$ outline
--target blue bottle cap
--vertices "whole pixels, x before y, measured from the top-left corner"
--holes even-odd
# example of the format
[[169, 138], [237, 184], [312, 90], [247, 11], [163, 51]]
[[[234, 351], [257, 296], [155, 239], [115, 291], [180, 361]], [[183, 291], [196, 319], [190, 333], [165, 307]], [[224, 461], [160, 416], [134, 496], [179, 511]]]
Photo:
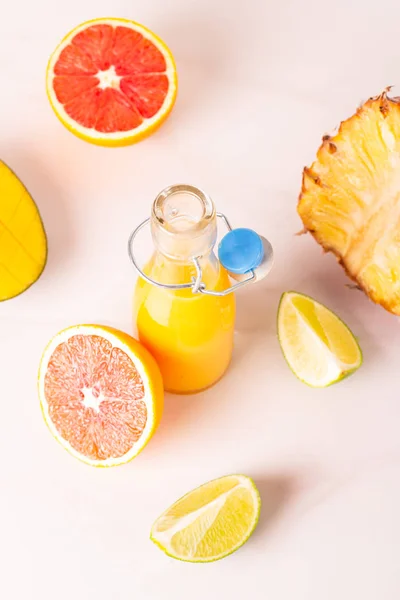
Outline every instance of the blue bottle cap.
[[262, 262], [264, 255], [263, 243], [260, 237], [255, 231], [245, 228], [238, 228], [231, 231], [225, 235], [219, 245], [218, 253], [220, 262], [227, 271], [236, 274], [243, 274], [258, 267]]

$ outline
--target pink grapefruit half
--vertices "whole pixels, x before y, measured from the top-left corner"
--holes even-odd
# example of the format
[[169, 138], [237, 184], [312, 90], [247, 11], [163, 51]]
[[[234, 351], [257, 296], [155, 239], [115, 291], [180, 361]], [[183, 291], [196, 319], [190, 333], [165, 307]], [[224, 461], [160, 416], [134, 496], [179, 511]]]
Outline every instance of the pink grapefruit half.
[[44, 418], [52, 434], [72, 455], [90, 465], [106, 467], [125, 463], [133, 458], [142, 450], [154, 433], [161, 417], [163, 406], [163, 385], [160, 371], [154, 359], [144, 347], [129, 335], [111, 328], [97, 325], [79, 325], [63, 330], [51, 340], [44, 352], [39, 369], [39, 395]]

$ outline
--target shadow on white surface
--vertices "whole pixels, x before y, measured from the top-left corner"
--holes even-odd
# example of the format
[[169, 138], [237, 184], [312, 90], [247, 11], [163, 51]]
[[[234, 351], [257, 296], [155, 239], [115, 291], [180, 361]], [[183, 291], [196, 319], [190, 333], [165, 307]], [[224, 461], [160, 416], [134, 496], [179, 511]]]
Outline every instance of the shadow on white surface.
[[218, 19], [210, 19], [210, 11], [214, 12], [219, 8], [213, 3], [210, 8], [205, 2], [196, 4], [188, 3], [186, 11], [182, 9], [174, 20], [171, 16], [167, 23], [163, 17], [158, 28], [155, 22], [153, 27], [165, 41], [173, 53], [177, 66], [179, 91], [177, 103], [179, 110], [175, 109], [171, 116], [171, 126], [178, 112], [181, 117], [184, 112], [196, 115], [202, 108], [204, 100], [216, 94], [220, 85], [224, 85], [223, 75], [231, 60], [230, 46], [236, 45], [235, 39], [228, 35], [228, 29], [220, 25]]
[[246, 333], [252, 333], [275, 334], [277, 311], [281, 294], [279, 289], [268, 287], [268, 281], [254, 284], [248, 286], [236, 294], [237, 307], [236, 330], [239, 335]]
[[267, 364], [270, 359], [280, 358], [280, 354], [271, 355], [276, 349], [277, 334], [276, 329], [276, 321], [281, 291], [275, 288], [271, 288], [262, 283], [249, 286], [237, 294], [237, 312], [235, 332], [235, 346], [231, 366], [226, 376], [239, 372], [245, 373], [252, 363], [254, 365], [259, 363], [259, 357], [263, 356]]
[[259, 522], [254, 534], [254, 539], [260, 538], [264, 536], [268, 530], [280, 517], [286, 507], [294, 498], [297, 493], [297, 486], [296, 479], [289, 476], [281, 476], [276, 475], [272, 476], [258, 477], [253, 478], [260, 493], [261, 499], [261, 509]]

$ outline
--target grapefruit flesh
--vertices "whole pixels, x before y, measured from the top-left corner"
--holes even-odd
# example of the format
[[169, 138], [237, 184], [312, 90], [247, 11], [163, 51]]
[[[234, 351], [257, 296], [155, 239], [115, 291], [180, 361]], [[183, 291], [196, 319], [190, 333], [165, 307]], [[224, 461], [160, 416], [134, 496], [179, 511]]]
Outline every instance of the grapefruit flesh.
[[88, 463], [106, 466], [125, 462], [137, 454], [152, 434], [162, 398], [162, 383], [158, 368], [150, 355], [131, 337], [109, 329], [82, 326], [61, 332], [45, 352], [40, 370], [39, 384], [42, 406], [47, 423], [57, 439], [76, 456]]
[[120, 145], [137, 141], [150, 133], [165, 120], [173, 106], [176, 94], [176, 70], [170, 50], [156, 36], [142, 26], [132, 22], [116, 19], [100, 19], [82, 25], [68, 35], [55, 51], [49, 63], [47, 84], [50, 101], [57, 115], [68, 128], [79, 136], [96, 143], [107, 145]]

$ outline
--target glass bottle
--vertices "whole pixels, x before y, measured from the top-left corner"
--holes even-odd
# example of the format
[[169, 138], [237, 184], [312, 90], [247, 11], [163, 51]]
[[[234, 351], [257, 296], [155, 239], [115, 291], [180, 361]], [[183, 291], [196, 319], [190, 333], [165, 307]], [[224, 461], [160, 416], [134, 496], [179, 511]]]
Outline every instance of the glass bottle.
[[[229, 365], [232, 355], [235, 318], [235, 297], [233, 293], [222, 296], [205, 295], [190, 288], [180, 289], [166, 289], [139, 278], [136, 286], [134, 303], [138, 335], [141, 342], [153, 354], [161, 369], [166, 390], [174, 393], [185, 394], [198, 392], [211, 386], [223, 376]], [[202, 272], [202, 282], [208, 290], [221, 291], [230, 287], [230, 278], [213, 251], [217, 238], [217, 217], [215, 207], [210, 197], [196, 187], [185, 185], [176, 185], [168, 188], [159, 194], [153, 204], [151, 215], [151, 229], [155, 250], [142, 272], [160, 284], [186, 284], [196, 279], [198, 272], [193, 259], [197, 259]]]

